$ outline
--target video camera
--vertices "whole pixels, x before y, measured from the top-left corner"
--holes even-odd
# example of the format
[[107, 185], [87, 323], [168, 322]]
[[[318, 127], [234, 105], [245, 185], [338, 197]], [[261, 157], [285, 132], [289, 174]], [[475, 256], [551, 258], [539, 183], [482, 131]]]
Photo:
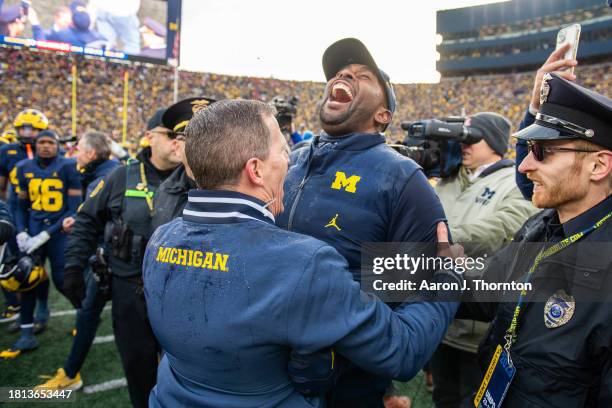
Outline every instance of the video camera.
[[297, 114], [297, 107], [299, 100], [298, 96], [294, 96], [287, 100], [282, 96], [278, 95], [272, 99], [270, 103], [276, 108], [277, 112], [276, 118], [279, 124], [281, 131], [286, 135], [291, 135], [291, 126], [293, 119]]
[[461, 144], [474, 144], [480, 141], [484, 136], [480, 130], [469, 126], [465, 117], [447, 117], [439, 119], [431, 119], [414, 122], [402, 121], [400, 126], [407, 134], [402, 144], [389, 145], [401, 154], [412, 159], [422, 167], [427, 177], [437, 177], [444, 178], [452, 176], [459, 170], [462, 160]]

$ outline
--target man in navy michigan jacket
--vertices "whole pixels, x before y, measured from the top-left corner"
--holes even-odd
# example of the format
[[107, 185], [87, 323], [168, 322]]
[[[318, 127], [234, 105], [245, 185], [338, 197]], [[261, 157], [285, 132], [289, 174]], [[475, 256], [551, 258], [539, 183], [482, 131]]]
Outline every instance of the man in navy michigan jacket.
[[[143, 264], [143, 277], [148, 316], [155, 335], [165, 352], [159, 366], [157, 384], [150, 396], [149, 406], [232, 407], [317, 407], [325, 403], [318, 397], [305, 397], [296, 391], [288, 372], [290, 353], [307, 354], [330, 347], [359, 367], [384, 377], [406, 379], [412, 377], [429, 358], [442, 338], [456, 311], [457, 303], [433, 301], [404, 303], [394, 310], [362, 292], [348, 270], [346, 261], [331, 246], [317, 239], [278, 228], [274, 220], [283, 210], [283, 187], [288, 167], [288, 148], [275, 118], [275, 108], [257, 101], [221, 101], [195, 113], [186, 129], [186, 156], [199, 190], [191, 190], [182, 216], [158, 228], [149, 241]], [[453, 272], [441, 271], [433, 276], [432, 281], [461, 283], [462, 278]], [[448, 234], [444, 224], [439, 223], [439, 241], [447, 241]], [[453, 257], [453, 247], [442, 250]], [[333, 369], [336, 358], [329, 361]]]
[[[396, 103], [394, 91], [385, 72], [380, 70], [364, 44], [353, 38], [345, 38], [331, 45], [323, 54], [323, 68], [328, 82], [319, 106], [319, 120], [324, 133], [314, 138], [310, 146], [295, 151], [291, 158], [291, 164], [285, 185], [285, 211], [279, 218], [277, 224], [284, 228], [323, 240], [345, 257], [355, 280], [360, 281], [361, 245], [368, 242], [433, 242], [436, 237], [436, 225], [445, 219], [443, 208], [421, 169], [415, 162], [402, 156], [386, 145], [383, 132], [391, 121]], [[382, 407], [384, 393], [391, 380], [378, 377], [359, 369], [351, 369], [339, 378], [333, 393], [334, 405], [338, 407]]]

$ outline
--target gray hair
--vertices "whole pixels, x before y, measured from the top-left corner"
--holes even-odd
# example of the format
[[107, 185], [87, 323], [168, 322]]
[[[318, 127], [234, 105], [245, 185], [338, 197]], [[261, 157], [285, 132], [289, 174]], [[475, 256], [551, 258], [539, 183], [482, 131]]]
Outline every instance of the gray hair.
[[269, 117], [274, 117], [276, 110], [273, 106], [259, 101], [249, 100], [224, 100], [213, 103], [205, 109], [196, 112], [185, 129], [185, 151], [187, 162], [192, 171], [198, 187], [202, 189], [212, 189], [227, 185], [234, 185], [238, 183], [242, 171], [247, 161], [255, 157], [263, 160], [267, 158], [270, 144], [270, 131], [264, 120]]
[[86, 149], [93, 150], [96, 152], [96, 159], [106, 159], [110, 157], [111, 153], [111, 145], [109, 136], [104, 133], [96, 131], [92, 131], [85, 133], [82, 137], [83, 142]]

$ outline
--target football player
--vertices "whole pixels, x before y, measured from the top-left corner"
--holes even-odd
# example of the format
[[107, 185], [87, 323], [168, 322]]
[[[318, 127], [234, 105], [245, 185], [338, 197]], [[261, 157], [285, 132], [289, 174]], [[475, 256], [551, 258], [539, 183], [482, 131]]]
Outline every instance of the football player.
[[[17, 243], [20, 251], [29, 255], [34, 254], [41, 257], [43, 265], [47, 258], [50, 264], [52, 278], [57, 289], [63, 292], [64, 251], [66, 244], [66, 235], [61, 232], [62, 222], [67, 216], [74, 215], [81, 201], [81, 180], [74, 160], [67, 159], [58, 154], [59, 146], [57, 134], [45, 129], [37, 135], [35, 144], [36, 158], [22, 161], [17, 166], [17, 176], [19, 189], [16, 221], [17, 233]], [[7, 358], [15, 358], [24, 351], [34, 349], [39, 345], [34, 335], [34, 310], [38, 294], [44, 297], [48, 296], [49, 283], [45, 280], [36, 289], [22, 293], [20, 323], [21, 335], [17, 342], [9, 349], [1, 352], [0, 357]], [[46, 320], [37, 323], [46, 326]]]
[[[42, 112], [36, 109], [28, 108], [19, 113], [15, 118], [13, 123], [17, 140], [13, 141], [6, 137], [11, 135], [8, 131], [3, 134], [3, 140], [10, 142], [0, 145], [0, 199], [5, 199], [11, 216], [15, 219], [16, 215], [18, 183], [16, 175], [16, 164], [22, 160], [34, 158], [34, 140], [39, 132], [48, 128], [48, 120]], [[14, 321], [19, 317], [20, 305], [17, 296], [13, 293], [3, 290], [6, 300], [5, 308], [0, 317], [0, 322]], [[8, 241], [9, 250], [13, 253], [17, 254], [17, 248], [14, 238]], [[39, 305], [39, 313], [44, 316], [48, 309], [45, 302], [41, 301]], [[10, 326], [9, 331], [17, 331], [19, 327], [18, 323]]]

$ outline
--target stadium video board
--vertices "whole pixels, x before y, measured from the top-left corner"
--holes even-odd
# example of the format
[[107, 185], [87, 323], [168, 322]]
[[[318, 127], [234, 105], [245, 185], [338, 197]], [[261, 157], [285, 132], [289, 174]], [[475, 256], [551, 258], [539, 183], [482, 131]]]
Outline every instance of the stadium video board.
[[0, 0], [0, 43], [11, 45], [82, 54], [116, 59], [145, 61], [155, 63], [177, 65], [179, 56], [179, 31], [181, 11], [181, 0]]

